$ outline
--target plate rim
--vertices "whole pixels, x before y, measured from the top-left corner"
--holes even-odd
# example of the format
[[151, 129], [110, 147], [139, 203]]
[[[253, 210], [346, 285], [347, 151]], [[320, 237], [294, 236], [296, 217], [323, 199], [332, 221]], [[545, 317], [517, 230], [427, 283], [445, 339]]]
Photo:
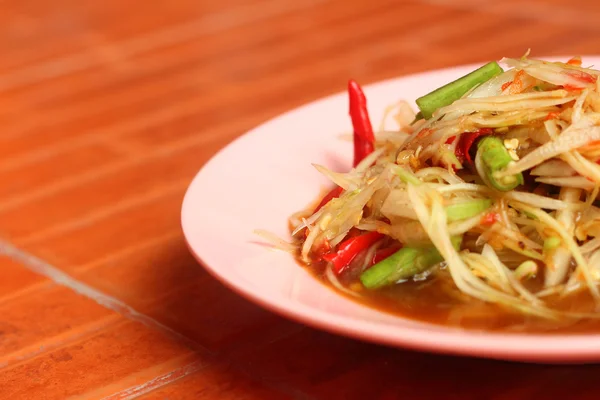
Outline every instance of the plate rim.
[[[202, 259], [201, 251], [194, 247], [190, 238], [192, 230], [187, 223], [187, 215], [194, 212], [191, 200], [196, 183], [213, 162], [224, 155], [230, 149], [269, 126], [296, 113], [301, 114], [324, 103], [345, 95], [343, 90], [314, 100], [284, 112], [263, 122], [227, 143], [220, 149], [199, 169], [186, 190], [181, 207], [181, 225], [186, 245], [193, 256], [208, 273], [229, 289], [256, 304], [281, 316], [309, 326], [339, 335], [394, 347], [441, 354], [526, 362], [559, 363], [584, 363], [600, 361], [600, 333], [542, 334], [495, 332], [456, 328], [412, 319], [396, 315], [401, 320], [416, 322], [423, 326], [405, 326], [393, 329], [371, 321], [359, 320], [349, 317], [341, 316], [299, 303], [292, 303], [284, 298], [277, 302], [269, 301], [269, 295], [261, 295], [260, 291], [231, 279], [224, 274], [219, 273], [219, 268]], [[366, 92], [400, 81], [418, 79], [423, 79], [432, 74], [450, 73], [454, 70], [474, 68], [480, 66], [482, 62], [477, 62], [427, 70], [377, 81], [364, 86]], [[570, 55], [534, 58], [552, 61], [569, 59]], [[591, 58], [600, 63], [600, 54], [583, 54], [582, 59]], [[405, 333], [392, 336], [390, 329]], [[428, 325], [435, 329], [424, 329]], [[573, 346], [578, 341], [585, 342]]]

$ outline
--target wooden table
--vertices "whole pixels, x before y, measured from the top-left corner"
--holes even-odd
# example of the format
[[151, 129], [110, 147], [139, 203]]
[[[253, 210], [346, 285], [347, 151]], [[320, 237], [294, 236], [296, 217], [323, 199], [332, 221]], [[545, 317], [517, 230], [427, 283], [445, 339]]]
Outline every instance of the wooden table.
[[365, 83], [422, 70], [521, 55], [531, 46], [534, 55], [600, 54], [600, 3], [594, 0], [400, 0], [363, 1], [355, 0], [101, 0], [3, 0], [0, 16], [0, 275], [0, 397], [8, 399], [101, 399], [268, 399], [291, 398], [352, 399], [541, 399], [553, 394], [562, 399], [597, 399], [600, 394], [599, 366], [539, 366], [429, 355], [371, 345], [310, 329], [267, 312], [230, 292], [204, 272], [188, 253], [180, 230], [179, 215], [183, 193], [194, 174], [216, 151], [248, 129], [284, 111], [321, 96], [342, 90], [349, 76]]

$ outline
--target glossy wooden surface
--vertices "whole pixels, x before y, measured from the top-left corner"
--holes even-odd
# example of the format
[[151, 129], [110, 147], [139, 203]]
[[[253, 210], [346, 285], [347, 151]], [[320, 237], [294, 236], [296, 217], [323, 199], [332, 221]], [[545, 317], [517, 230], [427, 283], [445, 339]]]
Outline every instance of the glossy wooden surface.
[[600, 3], [592, 0], [508, 0], [493, 2], [470, 0], [223, 0], [74, 1], [2, 0], [0, 18], [0, 248], [0, 398], [15, 399], [268, 399], [291, 398], [353, 399], [537, 399], [552, 395], [565, 399], [597, 399], [599, 366], [538, 366], [421, 354], [371, 345], [306, 328], [272, 314], [236, 296], [207, 275], [188, 254], [179, 227], [180, 204], [187, 184], [200, 167], [219, 149], [251, 127], [300, 104], [343, 89], [349, 76], [364, 83], [424, 70], [521, 54], [530, 46], [534, 55], [600, 54]]

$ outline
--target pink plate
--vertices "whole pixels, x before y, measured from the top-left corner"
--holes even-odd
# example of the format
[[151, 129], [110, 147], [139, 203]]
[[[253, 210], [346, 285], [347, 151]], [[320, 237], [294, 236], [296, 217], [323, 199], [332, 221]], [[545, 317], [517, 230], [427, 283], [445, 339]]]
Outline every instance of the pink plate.
[[[316, 198], [327, 182], [310, 164], [318, 163], [340, 171], [350, 169], [352, 150], [351, 143], [340, 139], [340, 134], [351, 132], [346, 95], [342, 93], [322, 99], [281, 115], [240, 137], [221, 151], [202, 168], [189, 187], [182, 206], [182, 227], [190, 249], [211, 274], [238, 293], [273, 311], [306, 324], [340, 334], [388, 345], [442, 353], [534, 362], [587, 362], [600, 361], [600, 334], [561, 335], [505, 334], [468, 331], [420, 322], [380, 312], [347, 299], [321, 284], [298, 265], [289, 254], [261, 245], [261, 240], [252, 232], [256, 229], [265, 229], [287, 239], [287, 218], [294, 212], [301, 209]], [[423, 73], [377, 83], [365, 88], [373, 123], [379, 122], [386, 106], [401, 99], [413, 101], [419, 96], [476, 68], [477, 64]], [[600, 65], [600, 56], [583, 57], [585, 64]]]

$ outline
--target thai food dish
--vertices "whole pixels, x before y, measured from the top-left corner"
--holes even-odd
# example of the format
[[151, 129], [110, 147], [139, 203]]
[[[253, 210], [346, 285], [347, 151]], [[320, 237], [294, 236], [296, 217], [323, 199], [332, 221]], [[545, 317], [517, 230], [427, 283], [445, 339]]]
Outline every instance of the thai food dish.
[[291, 216], [290, 223], [294, 243], [281, 245], [297, 254], [298, 260], [326, 283], [365, 304], [413, 318], [448, 325], [477, 328], [532, 331], [600, 329], [600, 199], [600, 73], [578, 57], [554, 63], [525, 56], [487, 64], [417, 99], [415, 108], [403, 100], [386, 109], [386, 120], [393, 120], [398, 129], [373, 129], [364, 93], [354, 80], [348, 82], [349, 112], [353, 128], [354, 162], [350, 171], [332, 171], [318, 164], [314, 167], [331, 180], [333, 189], [314, 205]]

